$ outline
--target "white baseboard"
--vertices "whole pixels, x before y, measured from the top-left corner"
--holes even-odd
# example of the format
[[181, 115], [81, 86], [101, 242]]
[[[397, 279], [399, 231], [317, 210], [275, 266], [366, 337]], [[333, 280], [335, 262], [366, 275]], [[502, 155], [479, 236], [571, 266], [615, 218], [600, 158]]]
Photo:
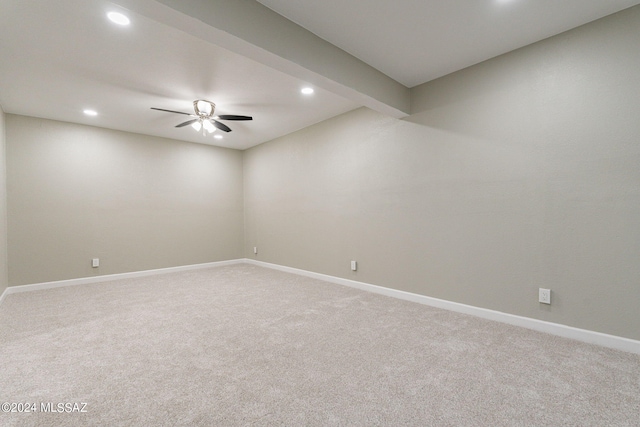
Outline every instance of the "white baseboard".
[[0, 295], [0, 305], [1, 307], [2, 303], [7, 295], [9, 294], [8, 289], [10, 288], [6, 288]]
[[265, 262], [252, 259], [237, 259], [231, 260], [158, 269], [57, 281], [8, 287], [0, 296], [0, 305], [8, 295], [15, 293], [110, 281], [114, 280], [147, 276], [245, 263], [296, 274], [387, 296], [431, 306], [530, 329], [605, 347], [640, 354], [640, 341], [559, 324], [468, 305], [430, 297], [422, 295], [352, 280]]
[[431, 306], [504, 323], [579, 341], [619, 350], [640, 354], [640, 341], [559, 324], [463, 304], [398, 290], [323, 274], [245, 258], [246, 263], [309, 277], [332, 283], [351, 287], [387, 296]]
[[56, 281], [34, 284], [13, 286], [9, 287], [5, 290], [0, 298], [0, 305], [7, 294], [17, 293], [71, 286], [103, 282], [123, 279], [140, 277], [177, 272], [238, 264], [245, 263], [244, 259], [236, 259], [234, 260], [222, 261], [172, 267], [124, 273], [97, 276]]

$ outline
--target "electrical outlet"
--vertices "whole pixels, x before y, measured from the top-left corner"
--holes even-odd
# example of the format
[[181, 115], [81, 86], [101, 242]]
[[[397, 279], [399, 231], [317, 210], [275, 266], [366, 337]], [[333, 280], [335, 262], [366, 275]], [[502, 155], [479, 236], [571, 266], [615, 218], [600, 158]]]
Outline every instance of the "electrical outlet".
[[99, 260], [98, 258], [94, 258], [93, 260], [92, 258], [92, 267], [95, 268], [99, 267]]
[[549, 289], [539, 288], [539, 302], [542, 303], [547, 304], [551, 304], [551, 290]]
[[253, 253], [256, 254], [258, 253], [258, 251], [257, 247], [253, 247]]
[[351, 269], [352, 271], [356, 271], [357, 269], [357, 262], [355, 261], [351, 261]]

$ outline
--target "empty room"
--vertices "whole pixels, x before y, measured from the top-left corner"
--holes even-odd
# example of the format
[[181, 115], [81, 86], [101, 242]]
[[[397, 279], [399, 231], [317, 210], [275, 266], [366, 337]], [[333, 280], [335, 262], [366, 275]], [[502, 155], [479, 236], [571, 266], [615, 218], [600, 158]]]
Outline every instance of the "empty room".
[[0, 426], [640, 426], [640, 0], [401, 0], [395, 1], [175, 0], [0, 0]]

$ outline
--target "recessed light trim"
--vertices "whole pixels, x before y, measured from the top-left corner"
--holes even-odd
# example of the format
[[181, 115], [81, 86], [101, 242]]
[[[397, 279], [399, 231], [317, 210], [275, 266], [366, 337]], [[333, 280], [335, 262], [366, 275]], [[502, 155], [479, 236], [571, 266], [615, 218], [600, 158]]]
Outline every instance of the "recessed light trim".
[[310, 95], [314, 93], [314, 89], [310, 87], [306, 87], [301, 89], [301, 93], [305, 95]]
[[107, 17], [114, 23], [123, 26], [129, 25], [130, 23], [130, 19], [125, 15], [119, 12], [108, 12]]
[[98, 115], [97, 111], [90, 109], [84, 109], [83, 112], [85, 115], [90, 116], [96, 116]]
[[214, 138], [219, 140], [224, 138], [223, 137], [221, 134], [216, 134], [215, 133]]

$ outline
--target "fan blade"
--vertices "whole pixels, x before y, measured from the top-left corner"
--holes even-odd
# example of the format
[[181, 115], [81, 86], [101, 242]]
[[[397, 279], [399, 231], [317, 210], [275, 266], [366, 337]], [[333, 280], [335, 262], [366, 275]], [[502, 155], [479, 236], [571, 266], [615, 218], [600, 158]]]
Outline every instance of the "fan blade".
[[243, 121], [252, 120], [251, 116], [231, 115], [221, 115], [216, 117], [219, 119], [224, 120], [230, 120]]
[[227, 132], [231, 132], [231, 129], [227, 126], [213, 119], [211, 119], [212, 124], [217, 128], [223, 131]]
[[151, 109], [161, 111], [174, 113], [186, 115], [192, 116], [196, 117], [195, 116], [189, 113], [187, 113], [176, 111], [163, 109], [152, 107], [151, 108]]
[[198, 121], [200, 119], [193, 119], [182, 123], [175, 126], [177, 128], [187, 126], [192, 124]]

